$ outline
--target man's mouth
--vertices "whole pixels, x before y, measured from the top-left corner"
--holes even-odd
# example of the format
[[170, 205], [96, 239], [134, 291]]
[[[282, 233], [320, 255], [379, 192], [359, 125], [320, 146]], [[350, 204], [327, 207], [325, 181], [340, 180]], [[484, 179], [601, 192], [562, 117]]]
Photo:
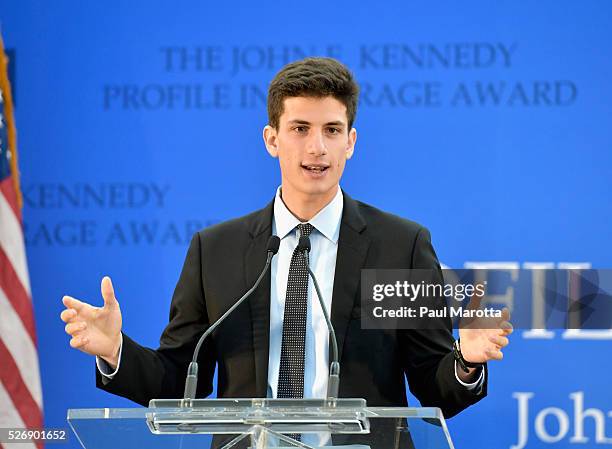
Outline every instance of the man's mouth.
[[322, 173], [327, 170], [330, 167], [326, 165], [318, 165], [302, 164], [302, 168], [314, 173]]

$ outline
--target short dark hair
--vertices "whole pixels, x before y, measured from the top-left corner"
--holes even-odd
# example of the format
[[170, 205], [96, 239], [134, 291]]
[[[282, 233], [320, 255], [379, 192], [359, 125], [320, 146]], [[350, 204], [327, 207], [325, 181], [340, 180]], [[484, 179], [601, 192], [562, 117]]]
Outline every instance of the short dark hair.
[[324, 57], [309, 57], [286, 65], [278, 72], [270, 84], [268, 92], [267, 105], [269, 125], [278, 129], [280, 116], [283, 114], [285, 98], [302, 96], [309, 97], [322, 97], [331, 96], [345, 105], [349, 131], [355, 119], [359, 92], [359, 88], [348, 68], [335, 59]]

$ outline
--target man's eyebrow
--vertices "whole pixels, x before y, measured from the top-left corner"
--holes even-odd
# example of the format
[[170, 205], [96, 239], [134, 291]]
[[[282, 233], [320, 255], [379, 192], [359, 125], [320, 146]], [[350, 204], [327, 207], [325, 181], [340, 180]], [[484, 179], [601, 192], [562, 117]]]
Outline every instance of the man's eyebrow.
[[[297, 119], [295, 119], [293, 120], [288, 121], [288, 124], [309, 125], [313, 125], [311, 123], [305, 120]], [[324, 124], [324, 126], [338, 126], [343, 127], [347, 125], [344, 122], [340, 121], [332, 121]]]
[[343, 127], [347, 125], [344, 122], [340, 121], [333, 121], [325, 124], [325, 126], [338, 126]]

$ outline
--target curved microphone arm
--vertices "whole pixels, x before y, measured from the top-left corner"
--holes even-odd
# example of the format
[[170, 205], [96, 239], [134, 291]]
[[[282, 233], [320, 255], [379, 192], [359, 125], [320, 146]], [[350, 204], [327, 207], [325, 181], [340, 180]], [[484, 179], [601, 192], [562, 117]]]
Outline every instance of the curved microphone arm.
[[198, 365], [197, 361], [202, 344], [211, 333], [241, 304], [256, 290], [270, 267], [272, 258], [278, 251], [280, 240], [277, 236], [271, 236], [268, 242], [267, 257], [266, 263], [255, 283], [249, 290], [216, 321], [208, 328], [200, 338], [195, 348], [192, 359], [189, 365], [185, 384], [184, 399], [194, 399], [196, 395], [198, 372]]

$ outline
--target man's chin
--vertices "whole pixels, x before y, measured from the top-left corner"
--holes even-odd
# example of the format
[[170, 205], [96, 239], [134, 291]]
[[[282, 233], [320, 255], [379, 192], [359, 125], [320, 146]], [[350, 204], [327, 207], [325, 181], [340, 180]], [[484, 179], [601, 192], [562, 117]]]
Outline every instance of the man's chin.
[[319, 197], [336, 194], [336, 188], [338, 184], [326, 185], [319, 184], [321, 185], [308, 185], [303, 187], [302, 193], [306, 196]]
[[314, 199], [317, 198], [336, 195], [336, 194], [339, 181], [326, 180], [322, 182], [323, 180], [314, 181], [310, 180], [307, 181], [303, 180], [299, 180], [299, 182], [291, 182], [292, 180], [288, 179], [284, 179], [283, 182], [287, 186], [287, 190], [290, 190], [296, 194], [306, 198], [310, 197]]

